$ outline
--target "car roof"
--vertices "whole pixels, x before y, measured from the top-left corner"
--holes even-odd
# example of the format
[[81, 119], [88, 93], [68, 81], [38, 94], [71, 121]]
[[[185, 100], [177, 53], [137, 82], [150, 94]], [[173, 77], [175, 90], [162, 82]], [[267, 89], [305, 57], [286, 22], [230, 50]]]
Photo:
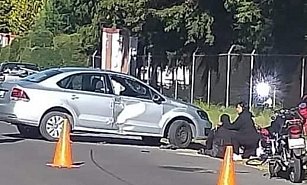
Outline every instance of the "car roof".
[[49, 68], [52, 69], [58, 69], [59, 71], [66, 72], [77, 72], [75, 71], [82, 72], [103, 72], [115, 74], [128, 75], [125, 73], [117, 72], [115, 71], [102, 69], [96, 68], [79, 67], [78, 67], [61, 67], [57, 68]]

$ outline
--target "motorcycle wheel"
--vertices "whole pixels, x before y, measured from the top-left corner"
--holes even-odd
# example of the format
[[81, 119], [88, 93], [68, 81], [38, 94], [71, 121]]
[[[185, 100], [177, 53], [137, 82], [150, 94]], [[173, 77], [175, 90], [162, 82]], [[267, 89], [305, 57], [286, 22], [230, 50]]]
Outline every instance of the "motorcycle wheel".
[[302, 163], [301, 159], [297, 158], [294, 158], [293, 161], [294, 161], [293, 165], [294, 166], [289, 169], [289, 180], [293, 183], [301, 183], [304, 177], [303, 178], [304, 171], [302, 167]]

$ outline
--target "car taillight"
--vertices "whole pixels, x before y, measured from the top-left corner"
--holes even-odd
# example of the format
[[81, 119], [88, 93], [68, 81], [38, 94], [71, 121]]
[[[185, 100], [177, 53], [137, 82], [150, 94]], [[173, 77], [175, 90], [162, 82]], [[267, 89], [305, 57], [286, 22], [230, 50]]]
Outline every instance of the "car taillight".
[[17, 88], [13, 88], [11, 94], [11, 99], [14, 100], [21, 100], [28, 101], [30, 100], [28, 96], [24, 90]]
[[296, 138], [301, 136], [300, 135], [302, 132], [302, 128], [298, 125], [293, 125], [289, 127], [289, 131], [292, 138]]

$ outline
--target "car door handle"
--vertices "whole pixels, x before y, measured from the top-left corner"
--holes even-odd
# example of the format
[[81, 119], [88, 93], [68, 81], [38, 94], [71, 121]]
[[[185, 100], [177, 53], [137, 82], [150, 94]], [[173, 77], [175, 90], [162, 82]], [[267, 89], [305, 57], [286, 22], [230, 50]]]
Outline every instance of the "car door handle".
[[71, 99], [73, 100], [78, 99], [79, 99], [79, 97], [75, 95], [72, 95]]

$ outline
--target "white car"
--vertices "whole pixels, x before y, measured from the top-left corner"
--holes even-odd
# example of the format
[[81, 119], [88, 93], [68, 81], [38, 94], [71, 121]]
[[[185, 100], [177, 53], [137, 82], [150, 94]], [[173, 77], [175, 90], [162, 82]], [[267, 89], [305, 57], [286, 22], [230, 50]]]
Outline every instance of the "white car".
[[53, 68], [36, 73], [14, 82], [3, 82], [0, 86], [0, 121], [4, 121], [16, 125], [22, 135], [27, 135], [32, 134], [37, 127], [40, 133], [46, 140], [54, 140], [59, 137], [62, 127], [63, 119], [68, 118], [74, 134], [83, 133], [105, 133], [138, 136], [142, 136], [144, 142], [157, 142], [162, 138], [168, 138], [170, 143], [181, 148], [187, 148], [193, 139], [201, 139], [206, 138], [212, 126], [207, 114], [199, 108], [190, 104], [176, 101], [166, 97], [151, 87], [134, 77], [124, 74], [108, 71], [86, 68]]

